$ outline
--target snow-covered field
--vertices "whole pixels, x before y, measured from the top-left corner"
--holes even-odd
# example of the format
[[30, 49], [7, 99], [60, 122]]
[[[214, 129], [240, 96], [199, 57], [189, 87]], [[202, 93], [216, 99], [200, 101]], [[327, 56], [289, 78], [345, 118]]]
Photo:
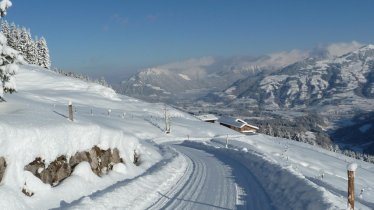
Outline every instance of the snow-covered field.
[[[354, 161], [360, 165], [356, 173], [356, 197], [358, 209], [374, 209], [374, 165], [358, 161], [302, 143], [261, 135], [244, 136], [216, 124], [204, 123], [186, 113], [167, 107], [167, 112], [171, 119], [171, 134], [164, 134], [164, 105], [148, 103], [128, 97], [116, 94], [113, 90], [96, 84], [62, 76], [47, 70], [32, 66], [22, 66], [16, 76], [18, 92], [14, 94], [5, 96], [7, 103], [0, 103], [0, 155], [8, 161], [6, 171], [0, 186], [0, 209], [41, 209], [60, 208], [83, 209], [143, 209], [153, 205], [154, 209], [166, 207], [171, 208], [212, 208], [216, 207], [235, 208], [245, 205], [249, 208], [258, 208], [261, 204], [251, 204], [251, 185], [261, 191], [259, 199], [279, 209], [345, 209], [347, 184], [346, 165]], [[45, 159], [47, 164], [61, 155], [71, 156], [78, 152], [92, 148], [95, 144], [103, 149], [118, 148], [125, 163], [119, 163], [106, 175], [99, 177], [91, 171], [88, 162], [81, 162], [75, 169], [71, 176], [55, 187], [43, 183], [23, 167], [38, 157]], [[222, 198], [208, 195], [212, 188], [220, 189], [221, 197], [236, 192], [234, 196], [227, 196], [227, 202], [222, 202]], [[69, 100], [74, 104], [74, 122], [69, 121], [66, 116]], [[141, 163], [138, 167], [132, 163], [134, 151], [140, 154]], [[26, 185], [28, 189], [36, 194], [29, 198], [20, 191]], [[212, 174], [218, 175], [227, 188], [220, 186]], [[181, 146], [169, 146], [173, 142], [179, 142], [190, 139]], [[229, 138], [229, 150], [224, 147], [227, 134]], [[248, 174], [252, 181], [244, 181]], [[216, 167], [209, 169], [213, 163]], [[232, 161], [224, 161], [227, 157]]]
[[[5, 157], [7, 164], [7, 168], [0, 186], [0, 209], [30, 209], [28, 208], [43, 209], [58, 207], [61, 201], [70, 202], [83, 196], [107, 187], [121, 180], [132, 178], [143, 173], [151, 166], [163, 159], [157, 147], [145, 141], [164, 137], [163, 104], [149, 104], [129, 97], [118, 95], [111, 89], [92, 83], [87, 83], [76, 79], [65, 77], [35, 66], [22, 66], [16, 76], [18, 92], [4, 97], [8, 101], [0, 104], [0, 156]], [[71, 156], [77, 152], [89, 149], [97, 144], [101, 149], [118, 148], [125, 164], [119, 164], [106, 176], [99, 178], [91, 172], [83, 162], [78, 171], [75, 171], [72, 176], [66, 179], [59, 185], [53, 188], [49, 185], [43, 183], [29, 172], [24, 171], [24, 166], [31, 162], [37, 157], [42, 157], [47, 164], [61, 155]], [[206, 138], [213, 137], [217, 132], [216, 126], [200, 126], [204, 123], [186, 114], [169, 108], [168, 112], [172, 120], [172, 133], [166, 137], [170, 139], [180, 139], [189, 135], [196, 138]], [[142, 164], [138, 167], [132, 164], [134, 150], [141, 154]], [[74, 122], [67, 120], [69, 100], [74, 104]], [[33, 197], [26, 197], [21, 191], [26, 182], [27, 189], [35, 193]]]

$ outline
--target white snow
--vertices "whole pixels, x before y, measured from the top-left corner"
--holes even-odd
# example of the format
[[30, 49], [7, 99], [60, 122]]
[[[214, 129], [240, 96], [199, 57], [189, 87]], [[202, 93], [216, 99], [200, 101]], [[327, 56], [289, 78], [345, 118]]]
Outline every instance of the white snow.
[[233, 86], [231, 87], [226, 90], [225, 89], [225, 93], [230, 94], [238, 88], [235, 86]]
[[[16, 76], [18, 89], [17, 93], [5, 96], [8, 102], [0, 104], [0, 156], [5, 157], [7, 162], [7, 169], [0, 186], [0, 209], [48, 209], [58, 207], [77, 209], [143, 209], [152, 205], [161, 208], [171, 199], [175, 198], [172, 204], [176, 206], [185, 205], [192, 208], [197, 206], [184, 200], [176, 194], [191, 196], [186, 198], [197, 199], [199, 193], [205, 194], [206, 203], [220, 204], [223, 200], [210, 198], [207, 192], [212, 192], [216, 187], [227, 193], [232, 192], [233, 203], [251, 202], [250, 194], [243, 200], [238, 198], [250, 190], [239, 174], [231, 173], [231, 170], [244, 170], [254, 175], [249, 184], [261, 192], [261, 198], [280, 208], [303, 209], [344, 209], [346, 205], [347, 163], [356, 160], [309, 145], [301, 143], [259, 134], [246, 136], [216, 124], [202, 122], [194, 117], [169, 107], [168, 114], [171, 119], [171, 133], [165, 135], [164, 104], [144, 102], [116, 94], [113, 90], [99, 85], [61, 76], [53, 72], [33, 66], [21, 66]], [[29, 172], [23, 170], [24, 166], [38, 157], [43, 157], [48, 164], [61, 154], [69, 156], [88, 149], [95, 145], [104, 149], [117, 147], [125, 163], [115, 165], [112, 171], [102, 177], [96, 176], [90, 169], [88, 163], [82, 162], [76, 167], [72, 175], [55, 188], [43, 183]], [[358, 209], [374, 209], [374, 165], [357, 160], [356, 194], [365, 189], [356, 201]], [[201, 141], [205, 144], [183, 144], [185, 150], [178, 146], [169, 147], [157, 144], [187, 140]], [[230, 177], [230, 183], [219, 185], [210, 174], [215, 170], [222, 171], [216, 174], [224, 180]], [[70, 99], [74, 108], [74, 122], [67, 120], [67, 103]], [[134, 150], [141, 155], [142, 164], [138, 166], [132, 164]], [[21, 191], [22, 187], [36, 194], [28, 198]], [[204, 154], [205, 159], [196, 158], [193, 154]], [[227, 134], [229, 138], [229, 149], [225, 148]], [[195, 150], [190, 147], [199, 149], [189, 156], [187, 152]], [[213, 168], [209, 165], [209, 161], [214, 162]], [[231, 161], [223, 163], [216, 159]], [[309, 132], [311, 138], [316, 136]], [[192, 189], [184, 188], [184, 184]], [[193, 173], [194, 166], [197, 171]]]
[[357, 167], [358, 167], [357, 163], [352, 163], [348, 165], [347, 166], [347, 170], [350, 171], [356, 171]]
[[[192, 138], [200, 138], [209, 139], [218, 133], [222, 135], [227, 132], [226, 128], [220, 133], [216, 126], [202, 122], [189, 115], [168, 107], [172, 123], [171, 127], [172, 131], [169, 135], [164, 134], [163, 104], [150, 104], [124, 96], [118, 95], [111, 89], [94, 83], [89, 83], [59, 75], [46, 69], [33, 66], [21, 66], [16, 77], [18, 89], [17, 93], [5, 95], [7, 102], [0, 103], [0, 146], [0, 156], [5, 157], [8, 165], [0, 187], [0, 204], [15, 209], [46, 209], [60, 206], [61, 201], [70, 202], [101, 189], [104, 189], [118, 181], [132, 178], [147, 171], [148, 168], [163, 159], [158, 147], [144, 141], [151, 139], [162, 141], [185, 139], [188, 134]], [[24, 170], [24, 166], [31, 162], [37, 157], [42, 157], [48, 164], [59, 156], [64, 154], [68, 157], [79, 151], [86, 151], [95, 145], [103, 149], [118, 148], [126, 165], [116, 165], [113, 171], [106, 176], [100, 178], [88, 171], [86, 163], [81, 163], [75, 172], [56, 187], [52, 188]], [[132, 164], [134, 149], [141, 155], [142, 164], [138, 167]], [[72, 104], [74, 109], [74, 122], [67, 120], [69, 100]], [[36, 194], [30, 198], [24, 195], [21, 191], [26, 182], [26, 189]], [[19, 200], [18, 204], [11, 204], [15, 200]], [[109, 116], [107, 110], [112, 110]]]
[[9, 0], [2, 0], [0, 3], [0, 10], [4, 12], [5, 12], [6, 15], [6, 10], [10, 7], [12, 6], [12, 2]]
[[187, 75], [183, 74], [179, 73], [181, 74], [178, 74], [179, 76], [185, 80], [189, 80], [187, 81], [191, 80]]
[[[357, 162], [356, 167], [360, 169], [357, 171], [355, 183], [356, 189], [356, 195], [359, 195], [361, 190], [365, 189], [362, 198], [356, 198], [356, 205], [358, 209], [374, 209], [374, 165], [306, 144], [299, 142], [258, 134], [247, 136], [229, 136], [229, 148], [238, 148], [240, 152], [244, 147], [249, 151], [244, 153], [252, 156], [253, 153], [257, 154], [265, 160], [270, 162], [260, 164], [275, 164], [290, 172], [292, 175], [285, 175], [284, 179], [277, 173], [269, 171], [276, 169], [270, 167], [263, 173], [259, 173], [260, 178], [266, 174], [278, 174], [274, 181], [271, 177], [262, 180], [267, 186], [274, 182], [285, 182], [282, 186], [289, 181], [294, 183], [294, 175], [300, 178], [304, 180], [304, 184], [308, 184], [319, 190], [323, 198], [332, 205], [336, 207], [331, 209], [345, 209], [346, 205], [347, 183], [347, 162]], [[212, 143], [216, 148], [219, 144], [221, 148], [225, 148], [226, 136], [213, 138]], [[294, 189], [287, 192], [297, 197], [303, 195]], [[266, 170], [254, 162], [254, 170]], [[253, 162], [256, 160], [252, 157], [247, 160]], [[313, 200], [317, 194], [309, 195]], [[313, 209], [327, 209], [317, 207]], [[296, 186], [290, 183], [294, 188]], [[300, 199], [305, 199], [301, 196]], [[237, 156], [243, 156], [238, 154]]]

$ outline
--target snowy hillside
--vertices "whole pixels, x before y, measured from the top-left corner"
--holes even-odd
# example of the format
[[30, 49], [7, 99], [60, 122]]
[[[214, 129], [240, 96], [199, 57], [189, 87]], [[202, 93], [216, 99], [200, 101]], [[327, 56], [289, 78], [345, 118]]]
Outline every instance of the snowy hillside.
[[[88, 83], [61, 75], [35, 66], [21, 66], [16, 78], [18, 88], [17, 93], [5, 95], [6, 102], [0, 104], [0, 129], [2, 135], [0, 139], [0, 156], [5, 158], [6, 162], [5, 173], [0, 185], [1, 200], [0, 205], [5, 209], [33, 207], [39, 209], [58, 207], [61, 200], [71, 201], [81, 196], [106, 187], [120, 180], [133, 177], [143, 172], [162, 158], [159, 149], [143, 141], [163, 136], [164, 122], [162, 118], [164, 106], [160, 104], [149, 104], [127, 97], [118, 95], [111, 89], [92, 83]], [[117, 148], [124, 163], [117, 164], [109, 174], [100, 181], [84, 166], [80, 167], [82, 171], [75, 173], [66, 179], [58, 186], [53, 188], [48, 184], [43, 183], [29, 172], [24, 170], [25, 166], [40, 156], [47, 165], [63, 154], [69, 158], [77, 152], [85, 151], [96, 145], [104, 150]], [[216, 127], [200, 129], [198, 125], [203, 123], [186, 114], [170, 109], [169, 113], [173, 122], [172, 126], [173, 132], [167, 137], [179, 136], [185, 137], [188, 135], [200, 138], [204, 137], [215, 136]], [[68, 101], [72, 101], [75, 112], [75, 122], [68, 121]], [[134, 150], [140, 155], [142, 163], [136, 167], [133, 163]], [[35, 194], [30, 198], [26, 197], [21, 191], [24, 187]]]
[[[5, 160], [5, 172], [0, 185], [0, 209], [48, 209], [52, 208], [73, 209], [203, 209], [215, 207], [219, 208], [286, 209], [346, 209], [346, 165], [355, 160], [308, 145], [287, 140], [260, 135], [244, 136], [218, 124], [204, 123], [186, 113], [167, 107], [167, 113], [171, 121], [171, 134], [164, 134], [164, 105], [148, 103], [125, 96], [119, 95], [109, 88], [71, 78], [34, 66], [21, 66], [16, 76], [18, 92], [11, 95], [5, 95], [7, 102], [0, 104], [0, 146], [0, 161]], [[69, 176], [59, 182], [45, 183], [31, 172], [26, 166], [40, 157], [46, 165], [65, 164], [61, 157], [71, 162], [78, 152], [90, 151], [95, 146], [106, 151], [118, 150], [122, 161], [112, 164], [112, 170], [105, 168], [98, 172], [94, 170], [91, 162], [83, 161], [76, 165]], [[358, 209], [372, 209], [374, 205], [374, 168], [372, 164], [358, 162], [356, 192]], [[74, 105], [74, 122], [67, 120], [69, 100]], [[39, 166], [35, 172], [38, 176], [51, 169]], [[191, 141], [178, 145], [171, 144], [189, 139]], [[225, 148], [226, 137], [229, 141], [229, 149]], [[140, 158], [136, 163], [135, 157]]]

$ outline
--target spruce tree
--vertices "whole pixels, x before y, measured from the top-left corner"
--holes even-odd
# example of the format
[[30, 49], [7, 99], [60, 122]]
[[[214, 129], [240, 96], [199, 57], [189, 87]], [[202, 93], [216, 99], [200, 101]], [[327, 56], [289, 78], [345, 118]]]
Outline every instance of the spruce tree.
[[32, 64], [38, 65], [49, 69], [51, 65], [50, 57], [49, 54], [49, 50], [45, 38], [37, 39], [39, 38], [32, 39], [31, 35], [30, 30], [23, 27], [21, 28], [14, 23], [9, 24], [7, 21], [3, 20], [1, 24], [2, 29], [1, 30], [7, 39], [7, 43], [9, 47], [11, 47], [19, 52], [27, 63]]
[[[17, 66], [16, 62], [18, 59], [18, 52], [15, 50], [7, 46], [7, 40], [5, 36], [1, 33], [0, 34], [0, 101], [4, 101], [4, 93], [11, 93], [15, 91], [16, 89], [16, 85], [14, 77], [18, 69], [18, 64]], [[11, 2], [8, 0], [2, 0], [0, 3], [0, 14], [2, 17], [6, 14], [6, 10], [11, 6]]]
[[17, 40], [17, 28], [15, 24], [16, 23], [11, 23], [9, 29], [9, 36], [7, 38], [7, 42], [8, 46], [13, 48], [14, 49], [16, 48]]
[[9, 23], [7, 21], [2, 19], [1, 24], [1, 31], [8, 40], [10, 32]]
[[51, 65], [50, 57], [49, 56], [49, 49], [48, 49], [46, 41], [44, 37], [41, 38], [41, 39], [37, 41], [38, 59], [38, 65], [43, 67], [49, 69]]
[[31, 40], [29, 48], [27, 53], [26, 56], [30, 65], [31, 64], [39, 65], [38, 62], [38, 52], [37, 43], [35, 41]]
[[31, 36], [30, 31], [25, 28], [23, 28], [21, 29], [20, 44], [20, 51], [22, 54], [26, 62], [32, 64], [31, 61], [33, 59], [29, 57], [34, 56], [32, 52], [31, 54], [30, 51], [34, 50], [32, 48], [32, 40]]

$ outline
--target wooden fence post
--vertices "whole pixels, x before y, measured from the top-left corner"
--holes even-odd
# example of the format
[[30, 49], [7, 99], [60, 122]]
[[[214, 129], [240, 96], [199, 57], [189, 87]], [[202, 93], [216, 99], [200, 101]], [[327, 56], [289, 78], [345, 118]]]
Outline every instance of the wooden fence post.
[[354, 210], [354, 203], [355, 199], [354, 190], [354, 182], [355, 172], [357, 168], [357, 164], [356, 163], [352, 163], [347, 166], [348, 182], [348, 195], [347, 200], [348, 198], [347, 205], [347, 209], [352, 210]]
[[73, 102], [69, 101], [68, 108], [69, 116], [69, 120], [74, 121], [73, 116], [73, 108], [72, 103]]

